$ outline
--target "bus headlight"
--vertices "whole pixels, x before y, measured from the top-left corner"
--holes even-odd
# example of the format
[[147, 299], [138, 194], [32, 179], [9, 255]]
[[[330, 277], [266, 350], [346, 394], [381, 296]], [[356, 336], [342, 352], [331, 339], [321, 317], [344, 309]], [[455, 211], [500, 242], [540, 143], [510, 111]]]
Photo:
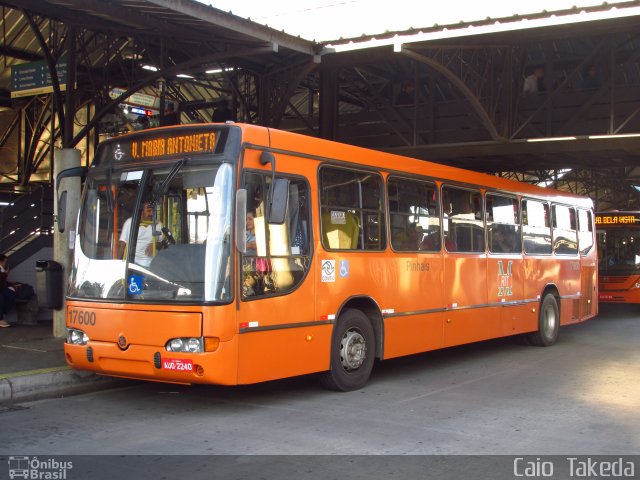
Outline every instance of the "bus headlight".
[[66, 341], [68, 344], [81, 345], [85, 345], [89, 342], [89, 338], [87, 334], [80, 330], [76, 329], [67, 329]]
[[190, 337], [182, 338], [175, 338], [168, 341], [165, 347], [167, 351], [174, 352], [197, 353], [204, 351], [202, 338]]

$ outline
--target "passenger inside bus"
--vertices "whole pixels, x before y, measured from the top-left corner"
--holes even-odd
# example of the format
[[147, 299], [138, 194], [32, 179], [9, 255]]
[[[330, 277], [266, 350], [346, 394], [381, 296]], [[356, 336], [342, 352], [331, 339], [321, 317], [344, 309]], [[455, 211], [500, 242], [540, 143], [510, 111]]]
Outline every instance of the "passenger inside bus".
[[[144, 205], [141, 215], [140, 223], [136, 242], [134, 262], [145, 267], [149, 266], [159, 247], [161, 241], [163, 224], [158, 221], [153, 226], [153, 212], [154, 206], [152, 202], [147, 201]], [[131, 216], [124, 222], [120, 235], [118, 247], [118, 254], [119, 258], [125, 258], [132, 222]]]
[[246, 217], [246, 255], [256, 255], [256, 251], [257, 246], [256, 242], [255, 227], [254, 220], [255, 216], [253, 212], [247, 212]]
[[444, 216], [446, 224], [445, 233], [445, 244], [448, 251], [457, 252], [480, 252], [484, 250], [484, 229], [481, 222], [482, 214], [482, 206], [478, 193], [460, 189], [451, 188], [443, 189], [443, 209], [449, 207], [450, 212]]
[[491, 248], [492, 253], [516, 253], [520, 250], [516, 244], [515, 226], [498, 224], [494, 224], [491, 230]]

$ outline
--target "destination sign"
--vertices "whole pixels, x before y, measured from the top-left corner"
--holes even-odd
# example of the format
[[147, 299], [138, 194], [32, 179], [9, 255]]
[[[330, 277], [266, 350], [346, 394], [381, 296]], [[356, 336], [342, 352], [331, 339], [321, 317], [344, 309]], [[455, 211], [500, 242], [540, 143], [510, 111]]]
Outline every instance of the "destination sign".
[[193, 153], [201, 153], [214, 150], [216, 140], [216, 132], [204, 132], [200, 133], [173, 134], [149, 139], [132, 140], [130, 153], [132, 159], [143, 159], [153, 157], [173, 156], [182, 154]]
[[596, 214], [595, 219], [596, 226], [603, 227], [628, 226], [638, 224], [640, 224], [640, 214], [625, 212], [617, 212], [615, 213], [600, 213]]
[[170, 160], [216, 153], [220, 154], [224, 149], [224, 143], [225, 135], [221, 135], [220, 129], [215, 129], [208, 127], [189, 127], [185, 126], [141, 131], [143, 132], [113, 138], [100, 144], [93, 162], [92, 167], [106, 166], [116, 164], [125, 164], [131, 162], [140, 162]]

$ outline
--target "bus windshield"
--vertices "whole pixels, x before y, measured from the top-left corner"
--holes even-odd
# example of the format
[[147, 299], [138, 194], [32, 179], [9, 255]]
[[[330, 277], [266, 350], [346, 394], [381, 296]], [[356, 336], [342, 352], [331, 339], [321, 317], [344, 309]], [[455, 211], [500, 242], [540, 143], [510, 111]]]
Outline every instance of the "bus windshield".
[[229, 163], [206, 161], [185, 157], [150, 165], [100, 167], [91, 170], [85, 190], [78, 223], [75, 258], [68, 292], [70, 297], [112, 300], [133, 302], [168, 301], [195, 303], [228, 301], [232, 297], [230, 264], [231, 244], [231, 209], [233, 194], [233, 167]]
[[616, 272], [629, 274], [640, 270], [640, 230], [628, 228], [610, 228], [597, 231], [598, 243], [599, 271], [603, 272]]

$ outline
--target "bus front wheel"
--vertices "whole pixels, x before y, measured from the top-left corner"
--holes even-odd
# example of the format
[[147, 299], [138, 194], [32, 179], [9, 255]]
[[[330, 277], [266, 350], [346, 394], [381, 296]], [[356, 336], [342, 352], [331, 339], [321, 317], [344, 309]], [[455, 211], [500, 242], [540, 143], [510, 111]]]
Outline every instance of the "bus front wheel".
[[334, 329], [331, 349], [330, 370], [322, 374], [321, 383], [327, 388], [339, 391], [350, 391], [360, 389], [367, 383], [374, 363], [375, 351], [375, 337], [372, 325], [366, 315], [359, 310], [350, 309], [341, 314]]
[[560, 322], [560, 317], [558, 304], [556, 298], [553, 294], [546, 294], [540, 305], [538, 325], [538, 330], [527, 335], [527, 339], [530, 344], [537, 346], [552, 346], [557, 340]]

